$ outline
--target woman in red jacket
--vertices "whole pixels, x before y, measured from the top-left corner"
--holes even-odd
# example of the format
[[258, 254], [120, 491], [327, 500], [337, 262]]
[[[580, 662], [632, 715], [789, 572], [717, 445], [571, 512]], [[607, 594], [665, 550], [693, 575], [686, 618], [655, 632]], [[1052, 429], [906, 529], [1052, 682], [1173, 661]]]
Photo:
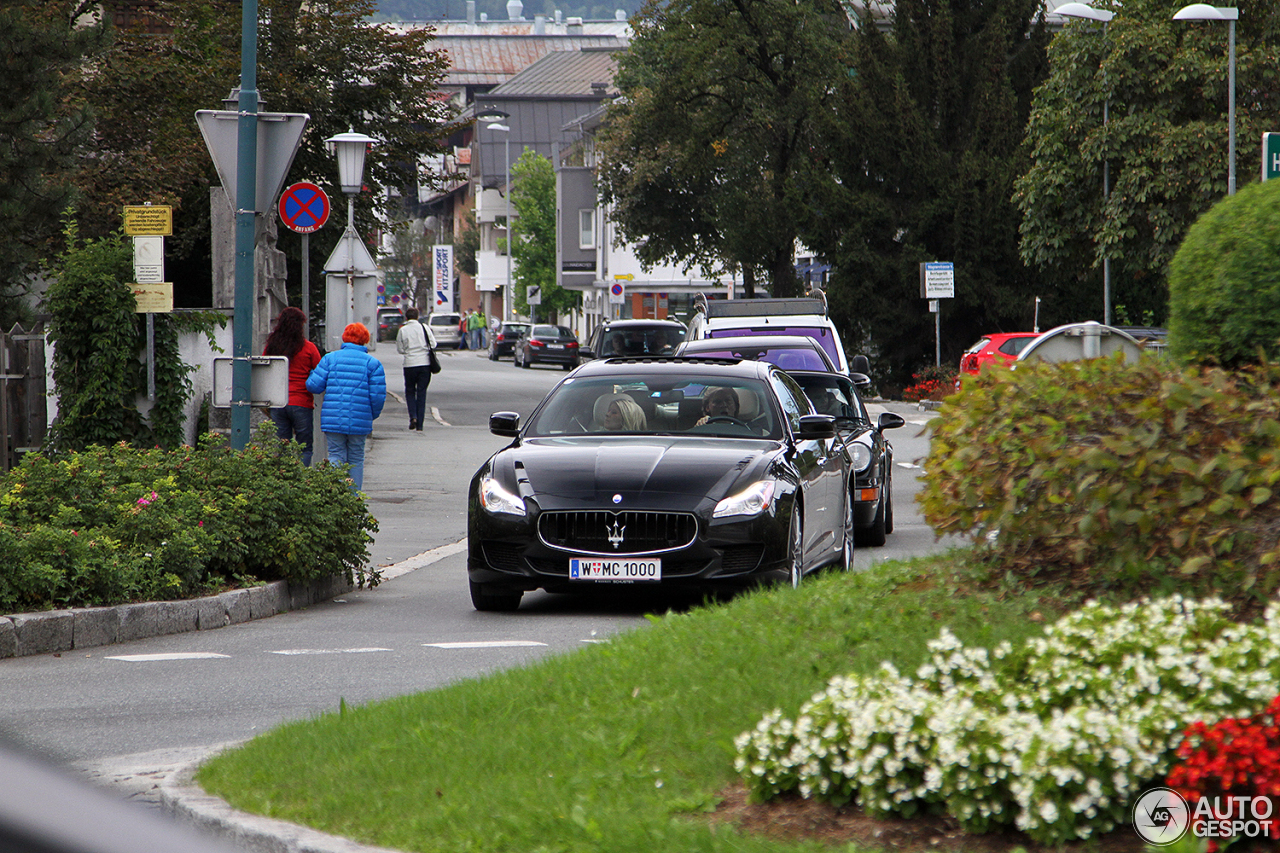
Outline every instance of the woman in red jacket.
[[277, 318], [275, 327], [266, 340], [264, 356], [287, 356], [289, 360], [288, 406], [270, 409], [270, 415], [277, 427], [277, 436], [283, 440], [295, 439], [303, 445], [302, 461], [307, 466], [311, 465], [314, 432], [313, 423], [314, 397], [306, 388], [306, 379], [322, 358], [318, 349], [304, 334], [306, 317], [300, 308], [288, 307], [283, 310]]

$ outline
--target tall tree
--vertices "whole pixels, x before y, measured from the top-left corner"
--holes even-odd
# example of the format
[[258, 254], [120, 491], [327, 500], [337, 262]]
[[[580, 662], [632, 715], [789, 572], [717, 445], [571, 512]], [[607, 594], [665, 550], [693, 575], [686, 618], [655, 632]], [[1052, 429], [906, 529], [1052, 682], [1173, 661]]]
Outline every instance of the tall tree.
[[935, 361], [934, 321], [920, 295], [918, 264], [927, 261], [952, 261], [955, 266], [955, 298], [942, 301], [942, 350], [948, 362], [983, 332], [1031, 328], [1036, 282], [1018, 257], [1018, 212], [1010, 201], [1014, 181], [1025, 165], [1018, 153], [1034, 87], [1044, 76], [1045, 27], [1038, 19], [1040, 0], [897, 0], [888, 34], [866, 19], [855, 32], [842, 59], [848, 70], [840, 82], [835, 103], [823, 113], [823, 132], [830, 139], [828, 162], [834, 181], [811, 183], [812, 213], [802, 233], [807, 245], [833, 265], [828, 298], [853, 347], [873, 355], [873, 368], [888, 387], [902, 387], [915, 369]]
[[29, 279], [39, 262], [50, 257], [61, 231], [60, 216], [75, 197], [72, 175], [77, 155], [92, 133], [92, 114], [88, 109], [66, 104], [66, 92], [85, 64], [106, 45], [108, 38], [99, 3], [86, 1], [11, 0], [0, 5], [0, 122], [0, 325], [7, 329], [20, 317]]
[[603, 156], [598, 182], [619, 235], [634, 246], [642, 263], [676, 262], [699, 267], [707, 274], [740, 269], [749, 288], [758, 274], [769, 283], [775, 296], [795, 295], [800, 288], [793, 265], [798, 209], [804, 206], [816, 146], [815, 121], [843, 69], [831, 60], [848, 22], [835, 0], [650, 0], [633, 23], [635, 34], [629, 50], [621, 57], [615, 82], [625, 97], [613, 103], [598, 145]]
[[[1102, 258], [1110, 256], [1114, 305], [1126, 307], [1130, 319], [1149, 312], [1160, 322], [1165, 317], [1167, 267], [1191, 224], [1227, 192], [1228, 33], [1226, 23], [1173, 21], [1171, 16], [1184, 3], [1167, 0], [1127, 0], [1109, 6], [1116, 14], [1106, 28], [1087, 22], [1071, 22], [1055, 36], [1049, 50], [1050, 76], [1037, 91], [1027, 134], [1031, 163], [1016, 185], [1016, 201], [1023, 214], [1021, 249], [1023, 258], [1057, 286], [1057, 300], [1079, 319], [1102, 317]], [[1242, 0], [1237, 27], [1238, 184], [1256, 179], [1260, 172], [1258, 145], [1262, 131], [1279, 129], [1272, 123], [1280, 108], [1280, 86], [1274, 70], [1280, 65], [1280, 7], [1266, 0]], [[1110, 163], [1110, 195], [1103, 196], [1103, 163]]]
[[521, 310], [529, 310], [526, 299], [528, 287], [534, 285], [540, 288], [541, 298], [538, 315], [555, 317], [580, 305], [580, 296], [577, 292], [566, 290], [556, 284], [556, 191], [554, 170], [550, 160], [527, 148], [512, 168], [511, 200], [517, 216], [512, 224], [514, 235], [512, 259], [515, 265], [517, 307]]
[[[430, 48], [433, 32], [426, 28], [402, 31], [367, 23], [373, 0], [259, 0], [258, 85], [265, 111], [308, 113], [311, 118], [285, 183], [314, 180], [339, 199], [336, 162], [325, 149], [324, 139], [352, 128], [379, 139], [366, 160], [365, 184], [370, 190], [356, 204], [362, 233], [372, 233], [384, 187], [417, 186], [420, 156], [436, 151], [448, 120], [448, 104], [435, 92], [448, 66], [447, 56]], [[217, 109], [240, 80], [241, 3], [236, 0], [158, 0], [156, 15], [170, 32], [124, 32], [115, 49], [84, 86], [83, 99], [100, 105], [102, 134], [97, 155], [80, 177], [91, 204], [82, 208], [82, 228], [89, 236], [108, 232], [119, 223], [121, 204], [163, 200], [178, 207], [174, 241], [166, 248], [180, 265], [184, 256], [195, 256], [201, 269], [208, 270], [208, 187], [218, 179], [193, 117], [196, 109]], [[313, 269], [319, 269], [333, 241], [312, 239]], [[296, 243], [281, 244], [298, 261]]]

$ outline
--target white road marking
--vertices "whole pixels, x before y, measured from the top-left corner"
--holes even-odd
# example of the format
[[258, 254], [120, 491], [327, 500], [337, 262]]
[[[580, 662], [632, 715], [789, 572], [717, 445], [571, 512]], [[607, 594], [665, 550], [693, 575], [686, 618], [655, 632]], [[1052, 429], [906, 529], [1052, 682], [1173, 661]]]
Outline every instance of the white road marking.
[[388, 652], [393, 650], [386, 648], [374, 647], [364, 648], [326, 649], [309, 649], [275, 650], [268, 652], [272, 654], [285, 655], [314, 655], [337, 654], [365, 653], [376, 652]]
[[506, 648], [511, 647], [539, 647], [546, 646], [546, 643], [531, 641], [515, 640], [511, 641], [474, 641], [458, 642], [424, 643], [422, 646], [446, 649]]
[[206, 659], [229, 658], [229, 655], [205, 652], [195, 652], [191, 653], [165, 653], [107, 656], [107, 659], [120, 660], [130, 662], [144, 662], [186, 660]]
[[908, 469], [921, 469], [921, 466], [917, 464], [906, 462], [897, 462], [896, 464], [900, 467]]

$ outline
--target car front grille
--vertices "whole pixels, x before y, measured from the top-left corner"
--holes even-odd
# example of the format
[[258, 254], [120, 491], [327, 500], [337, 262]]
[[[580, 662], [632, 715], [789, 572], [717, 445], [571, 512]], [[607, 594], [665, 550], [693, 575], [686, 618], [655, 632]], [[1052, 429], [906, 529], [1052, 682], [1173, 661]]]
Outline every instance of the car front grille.
[[554, 548], [580, 553], [609, 555], [624, 554], [643, 554], [677, 550], [687, 547], [696, 539], [698, 527], [696, 516], [686, 513], [647, 512], [575, 511], [571, 512], [552, 511], [542, 513], [538, 522], [539, 535], [544, 544]]

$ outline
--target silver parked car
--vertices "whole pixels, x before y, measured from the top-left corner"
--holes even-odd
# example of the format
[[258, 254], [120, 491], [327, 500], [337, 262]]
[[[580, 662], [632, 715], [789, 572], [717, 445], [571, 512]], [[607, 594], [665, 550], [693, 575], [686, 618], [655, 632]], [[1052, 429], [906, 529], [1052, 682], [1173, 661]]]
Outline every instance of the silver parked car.
[[459, 330], [459, 324], [461, 320], [461, 314], [454, 312], [440, 312], [429, 315], [427, 322], [435, 339], [437, 347], [450, 347], [456, 349], [461, 345], [462, 338]]

